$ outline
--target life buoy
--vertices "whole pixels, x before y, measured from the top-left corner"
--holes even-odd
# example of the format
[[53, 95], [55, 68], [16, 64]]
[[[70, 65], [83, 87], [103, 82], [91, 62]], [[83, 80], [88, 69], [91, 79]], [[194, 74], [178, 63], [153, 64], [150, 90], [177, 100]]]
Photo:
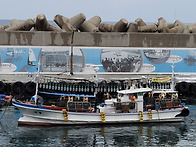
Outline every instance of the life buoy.
[[178, 97], [178, 95], [179, 94], [176, 93], [172, 94], [172, 98], [175, 99], [179, 98]]
[[3, 92], [5, 88], [5, 84], [1, 81], [0, 82], [0, 92]]
[[36, 84], [35, 83], [30, 81], [31, 82], [27, 82], [25, 85], [26, 89], [27, 92], [31, 94], [31, 93], [35, 93], [36, 88]]
[[86, 97], [83, 97], [83, 102], [88, 102], [88, 97], [84, 98]]
[[68, 101], [71, 102], [73, 102], [73, 97], [68, 97]]
[[18, 81], [19, 82], [15, 82], [12, 87], [12, 90], [17, 94], [21, 93], [22, 91], [23, 89], [24, 91], [24, 84], [22, 82]]
[[133, 96], [133, 101], [136, 101], [136, 96]]
[[165, 99], [166, 93], [160, 93], [159, 96], [160, 99]]
[[95, 112], [94, 111], [94, 108], [90, 108], [89, 111], [91, 113]]

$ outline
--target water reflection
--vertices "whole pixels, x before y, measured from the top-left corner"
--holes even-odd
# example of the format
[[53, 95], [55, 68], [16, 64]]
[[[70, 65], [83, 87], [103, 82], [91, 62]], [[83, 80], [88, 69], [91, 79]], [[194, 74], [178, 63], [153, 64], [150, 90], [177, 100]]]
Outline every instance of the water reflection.
[[161, 125], [161, 126], [150, 124], [152, 125], [124, 126], [102, 126], [80, 127], [40, 127], [19, 127], [17, 134], [13, 136], [14, 140], [12, 140], [13, 143], [22, 144], [24, 143], [30, 145], [35, 144], [33, 145], [50, 146], [90, 146], [102, 146], [106, 145], [113, 146], [143, 146], [166, 145], [172, 145], [170, 146], [176, 145], [179, 141], [181, 135], [185, 133], [187, 129], [185, 125], [174, 124], [172, 125]]
[[[188, 117], [187, 124], [182, 123], [174, 124], [161, 124], [135, 125], [131, 125], [99, 126], [76, 126], [48, 127], [26, 127], [22, 126], [17, 128], [17, 120], [21, 115], [18, 110], [12, 109], [7, 110], [2, 120], [0, 128], [0, 140], [1, 138], [0, 146], [6, 145], [27, 146], [86, 146], [135, 146], [176, 146], [185, 144], [194, 145], [196, 135], [195, 126], [195, 122], [192, 123]], [[4, 113], [0, 110], [0, 116]]]

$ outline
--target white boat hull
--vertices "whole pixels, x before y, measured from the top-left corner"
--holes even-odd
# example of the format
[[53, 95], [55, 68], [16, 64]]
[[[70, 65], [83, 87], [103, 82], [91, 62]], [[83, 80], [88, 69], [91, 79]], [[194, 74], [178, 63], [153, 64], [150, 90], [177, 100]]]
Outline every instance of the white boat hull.
[[69, 120], [65, 120], [64, 114], [63, 111], [38, 108], [37, 108], [22, 106], [16, 103], [12, 104], [17, 107], [21, 112], [23, 115], [23, 117], [19, 118], [19, 122], [18, 120], [19, 125], [50, 125], [69, 125], [100, 124], [107, 124], [134, 123], [145, 123], [166, 122], [182, 122], [183, 118], [179, 117], [175, 117], [182, 112], [182, 108], [169, 109], [160, 111], [152, 110], [152, 118], [149, 114], [149, 112], [144, 112], [142, 113], [143, 117], [140, 116], [142, 115], [138, 112], [128, 113], [105, 113], [105, 122], [103, 122], [102, 117], [100, 113], [78, 112], [67, 112], [67, 119]]

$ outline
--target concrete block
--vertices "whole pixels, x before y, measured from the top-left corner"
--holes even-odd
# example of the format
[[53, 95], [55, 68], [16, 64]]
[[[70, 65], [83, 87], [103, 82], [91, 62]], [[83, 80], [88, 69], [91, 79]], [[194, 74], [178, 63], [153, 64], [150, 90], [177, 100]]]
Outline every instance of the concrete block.
[[90, 19], [88, 21], [92, 23], [97, 27], [99, 27], [99, 26], [101, 22], [101, 18], [99, 16], [95, 16]]
[[14, 19], [10, 21], [10, 26], [12, 26], [16, 25], [20, 23], [20, 21], [16, 19]]
[[127, 32], [138, 32], [138, 25], [135, 23], [129, 23], [128, 29]]
[[2, 31], [9, 27], [8, 25], [1, 25], [0, 27], [0, 31]]
[[157, 31], [160, 32], [164, 32], [165, 28], [167, 24], [166, 20], [162, 17], [158, 19], [158, 23], [157, 26], [158, 24]]
[[67, 32], [70, 32], [78, 30], [78, 29], [85, 20], [86, 18], [83, 13], [81, 13], [69, 19], [63, 16], [58, 14], [58, 15], [55, 16], [54, 20], [61, 29]]
[[102, 32], [112, 32], [112, 29], [113, 25], [112, 24], [102, 23], [99, 25], [99, 30]]
[[33, 30], [38, 31], [61, 31], [61, 29], [56, 28], [58, 27], [53, 26], [50, 24], [48, 22], [45, 15], [43, 14], [39, 14], [38, 16], [37, 14], [35, 25], [35, 29]]
[[140, 18], [139, 18], [134, 21], [137, 23], [138, 27], [145, 26], [146, 26], [146, 23]]
[[54, 18], [55, 23], [62, 29], [62, 27], [68, 20], [69, 19], [59, 14], [57, 14]]
[[83, 32], [100, 32], [99, 28], [97, 27], [99, 26], [95, 26], [99, 23], [100, 19], [98, 16], [96, 16], [88, 20], [86, 20], [84, 21], [79, 28], [80, 31]]
[[151, 25], [142, 26], [138, 28], [138, 31], [141, 32], [156, 32], [157, 30], [157, 25], [155, 24], [149, 24]]
[[11, 26], [5, 29], [7, 31], [30, 31], [34, 25], [35, 25], [33, 20], [31, 19], [27, 19], [27, 20], [23, 22], [19, 22], [15, 23], [15, 26], [14, 24]]
[[196, 23], [191, 24], [187, 25], [187, 29], [188, 29], [190, 33], [196, 33]]
[[128, 28], [128, 21], [125, 19], [120, 19], [117, 23], [113, 25], [112, 30], [112, 32], [126, 32]]

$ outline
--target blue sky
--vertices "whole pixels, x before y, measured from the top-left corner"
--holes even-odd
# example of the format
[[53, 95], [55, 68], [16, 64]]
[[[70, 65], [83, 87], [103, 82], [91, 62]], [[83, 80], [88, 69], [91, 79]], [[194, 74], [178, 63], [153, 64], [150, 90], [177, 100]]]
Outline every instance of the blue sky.
[[81, 13], [85, 15], [87, 19], [89, 19], [95, 16], [100, 16], [103, 22], [116, 22], [122, 18], [124, 18], [130, 22], [134, 22], [138, 18], [142, 18], [146, 22], [151, 22], [156, 23], [159, 17], [165, 18], [167, 22], [173, 23], [175, 20], [179, 20], [185, 23], [196, 23], [196, 0], [137, 0], [1, 0], [0, 11], [0, 19], [13, 19], [24, 20], [30, 18], [35, 18], [39, 13], [45, 14], [48, 20], [53, 20], [56, 14], [60, 14], [64, 16], [69, 18]]

